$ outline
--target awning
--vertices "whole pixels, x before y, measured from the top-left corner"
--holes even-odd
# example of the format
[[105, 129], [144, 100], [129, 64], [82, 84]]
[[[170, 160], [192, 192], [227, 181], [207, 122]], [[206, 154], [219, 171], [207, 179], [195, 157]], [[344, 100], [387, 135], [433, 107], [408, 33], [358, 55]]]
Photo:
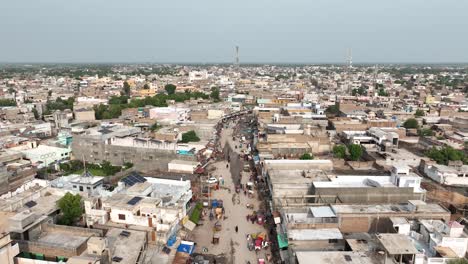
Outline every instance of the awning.
[[195, 245], [194, 242], [188, 241], [181, 241], [181, 243], [177, 249], [177, 252], [182, 252], [190, 254], [192, 254], [192, 253], [194, 250]]
[[281, 249], [283, 249], [288, 247], [288, 240], [286, 234], [278, 234], [277, 237], [278, 242], [280, 250]]

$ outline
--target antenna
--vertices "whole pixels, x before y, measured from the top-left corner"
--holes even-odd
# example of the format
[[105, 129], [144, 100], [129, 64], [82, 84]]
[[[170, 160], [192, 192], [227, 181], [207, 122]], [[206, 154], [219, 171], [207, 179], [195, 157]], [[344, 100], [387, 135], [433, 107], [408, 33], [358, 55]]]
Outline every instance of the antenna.
[[239, 54], [239, 46], [235, 46], [235, 66], [239, 66], [240, 65]]
[[351, 93], [350, 78], [350, 71], [352, 67], [352, 49], [350, 48], [349, 47], [346, 51], [346, 87], [345, 87], [349, 95]]

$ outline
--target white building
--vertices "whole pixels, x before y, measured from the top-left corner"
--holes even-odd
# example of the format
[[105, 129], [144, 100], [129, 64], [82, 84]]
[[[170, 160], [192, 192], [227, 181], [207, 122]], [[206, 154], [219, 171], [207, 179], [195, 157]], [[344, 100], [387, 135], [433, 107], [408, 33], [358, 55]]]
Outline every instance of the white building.
[[51, 164], [56, 164], [62, 160], [69, 159], [71, 151], [71, 148], [63, 148], [51, 146], [43, 145], [39, 145], [35, 148], [24, 150], [19, 150], [24, 156], [25, 158], [30, 160], [34, 165], [34, 163], [39, 167], [37, 168], [42, 168]]
[[425, 162], [422, 166], [423, 171], [428, 177], [441, 184], [447, 185], [468, 187], [468, 165], [456, 166], [449, 166], [438, 164], [433, 164]]

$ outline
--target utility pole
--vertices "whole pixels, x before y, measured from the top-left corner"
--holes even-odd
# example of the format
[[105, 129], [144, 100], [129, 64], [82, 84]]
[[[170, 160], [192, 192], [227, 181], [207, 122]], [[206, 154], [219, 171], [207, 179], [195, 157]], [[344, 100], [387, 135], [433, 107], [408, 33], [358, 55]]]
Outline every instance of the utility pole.
[[239, 52], [239, 46], [235, 46], [235, 66], [238, 67], [239, 67], [240, 63]]

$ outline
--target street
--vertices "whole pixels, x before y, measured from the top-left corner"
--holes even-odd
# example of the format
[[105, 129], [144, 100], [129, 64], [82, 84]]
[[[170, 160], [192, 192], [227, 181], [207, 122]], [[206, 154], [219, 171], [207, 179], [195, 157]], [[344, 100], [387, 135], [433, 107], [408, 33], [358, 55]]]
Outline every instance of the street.
[[[240, 155], [241, 151], [247, 147], [239, 148], [240, 143], [236, 134], [236, 141], [233, 141], [233, 134], [235, 130], [239, 131], [239, 129], [234, 129], [235, 125], [230, 125], [229, 128], [224, 128], [221, 133], [220, 142], [220, 146], [224, 153], [225, 160], [218, 161], [210, 165], [210, 174], [217, 178], [222, 177], [224, 184], [220, 183], [220, 188], [217, 190], [213, 190], [210, 200], [217, 199], [222, 199], [225, 212], [225, 219], [215, 220], [217, 219], [210, 220], [208, 216], [210, 211], [209, 207], [205, 209], [204, 225], [197, 227], [194, 231], [194, 238], [197, 243], [196, 253], [207, 254], [216, 257], [217, 263], [257, 263], [259, 258], [265, 259], [267, 254], [271, 254], [269, 248], [263, 249], [257, 251], [248, 249], [247, 237], [249, 234], [265, 236], [267, 233], [263, 226], [247, 220], [246, 216], [251, 214], [259, 209], [260, 203], [255, 188], [253, 196], [249, 198], [241, 189], [239, 193], [236, 193], [236, 185], [240, 179], [241, 184], [246, 185], [249, 179], [251, 173], [243, 170], [244, 162]], [[213, 244], [212, 241], [214, 232], [214, 226], [217, 221], [221, 225], [219, 244]], [[253, 206], [253, 209], [246, 208], [248, 204]], [[229, 155], [229, 168], [226, 167]], [[236, 233], [236, 226], [238, 230]]]

